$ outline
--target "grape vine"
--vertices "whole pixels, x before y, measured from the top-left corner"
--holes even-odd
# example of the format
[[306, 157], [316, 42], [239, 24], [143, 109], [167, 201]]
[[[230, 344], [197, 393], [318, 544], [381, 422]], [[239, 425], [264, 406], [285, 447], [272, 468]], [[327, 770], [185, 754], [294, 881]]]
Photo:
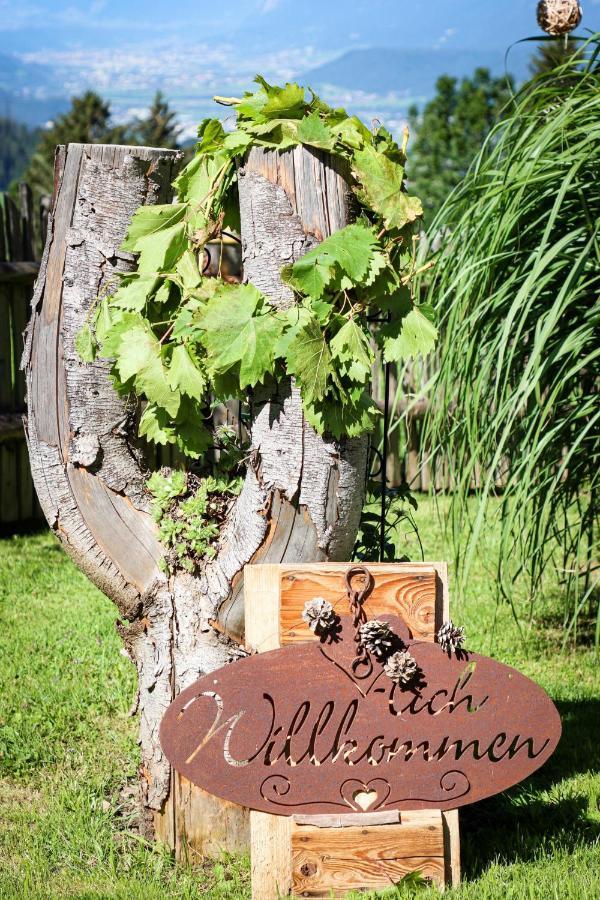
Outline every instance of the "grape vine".
[[[369, 394], [373, 358], [371, 321], [381, 321], [374, 337], [385, 361], [402, 361], [431, 349], [437, 336], [431, 308], [416, 302], [411, 285], [417, 273], [416, 246], [422, 213], [421, 202], [405, 190], [406, 140], [399, 146], [381, 124], [370, 130], [356, 117], [328, 106], [311, 91], [294, 84], [274, 87], [258, 76], [258, 89], [239, 98], [214, 98], [237, 112], [236, 130], [227, 133], [218, 119], [207, 119], [200, 126], [195, 156], [175, 181], [177, 203], [139, 208], [132, 218], [122, 249], [136, 255], [137, 271], [123, 275], [114, 294], [99, 298], [90, 319], [77, 338], [77, 350], [86, 362], [98, 355], [113, 359], [112, 374], [117, 390], [146, 400], [140, 421], [139, 434], [160, 445], [174, 444], [189, 457], [199, 459], [211, 444], [211, 435], [204, 423], [211, 403], [244, 397], [259, 384], [292, 376], [299, 387], [305, 416], [318, 433], [352, 437], [373, 430], [378, 411]], [[219, 238], [224, 229], [239, 230], [237, 170], [250, 147], [257, 146], [283, 151], [300, 144], [345, 159], [359, 210], [356, 221], [332, 235], [281, 272], [282, 280], [293, 288], [298, 302], [289, 310], [277, 310], [255, 286], [203, 275], [206, 243]]]

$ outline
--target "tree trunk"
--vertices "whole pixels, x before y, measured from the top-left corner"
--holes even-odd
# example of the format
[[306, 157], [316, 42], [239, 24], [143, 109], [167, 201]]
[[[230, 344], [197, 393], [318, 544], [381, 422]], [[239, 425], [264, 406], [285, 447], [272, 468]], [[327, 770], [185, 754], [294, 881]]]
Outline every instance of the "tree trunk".
[[[102, 359], [88, 365], [79, 360], [73, 343], [96, 296], [114, 286], [115, 272], [131, 269], [134, 258], [118, 250], [133, 212], [142, 203], [169, 202], [171, 182], [181, 155], [173, 151], [93, 145], [70, 145], [57, 153], [55, 196], [24, 354], [28, 389], [27, 431], [33, 476], [45, 516], [76, 563], [117, 604], [121, 619], [118, 627], [137, 670], [141, 752], [140, 783], [142, 805], [158, 836], [182, 855], [190, 849], [202, 853], [247, 848], [247, 813], [201, 792], [171, 771], [158, 742], [158, 725], [173, 696], [200, 676], [236, 658], [236, 643], [243, 640], [243, 566], [249, 562], [296, 562], [347, 558], [352, 550], [363, 500], [367, 450], [367, 439], [337, 442], [318, 436], [304, 421], [298, 390], [292, 383], [280, 384], [276, 397], [257, 391], [252, 401], [251, 448], [244, 487], [223, 530], [216, 558], [203, 564], [198, 575], [163, 576], [158, 566], [161, 552], [144, 485], [145, 477], [134, 434], [136, 406], [116, 396], [108, 376], [110, 364]], [[279, 270], [349, 220], [349, 194], [345, 180], [330, 159], [302, 148], [284, 154], [252, 150], [239, 178], [245, 275], [279, 307], [290, 306], [295, 298], [279, 277]]]

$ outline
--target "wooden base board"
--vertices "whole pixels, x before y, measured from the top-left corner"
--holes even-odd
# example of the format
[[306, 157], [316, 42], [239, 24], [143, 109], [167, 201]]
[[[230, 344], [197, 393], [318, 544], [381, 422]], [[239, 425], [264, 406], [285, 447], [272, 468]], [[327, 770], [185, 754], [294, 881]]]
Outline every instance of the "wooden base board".
[[383, 890], [391, 887], [409, 873], [416, 871], [443, 890], [446, 881], [444, 825], [440, 811], [427, 811], [395, 813], [395, 819], [377, 813], [352, 816], [277, 817], [257, 812], [251, 812], [252, 858], [252, 900], [274, 900], [279, 897], [343, 898], [352, 889]]

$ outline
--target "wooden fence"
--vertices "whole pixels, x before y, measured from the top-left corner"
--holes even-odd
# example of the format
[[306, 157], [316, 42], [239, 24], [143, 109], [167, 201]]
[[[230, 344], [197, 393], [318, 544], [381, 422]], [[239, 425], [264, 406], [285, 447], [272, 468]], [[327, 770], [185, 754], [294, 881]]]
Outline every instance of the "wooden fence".
[[39, 267], [37, 249], [45, 238], [45, 215], [40, 214], [35, 223], [31, 190], [25, 185], [20, 185], [17, 201], [5, 194], [0, 194], [0, 531], [7, 533], [19, 526], [36, 523], [43, 519], [32, 482], [22, 420], [25, 410], [25, 386], [24, 375], [20, 370], [20, 362], [23, 346], [23, 333], [27, 323], [33, 286]]

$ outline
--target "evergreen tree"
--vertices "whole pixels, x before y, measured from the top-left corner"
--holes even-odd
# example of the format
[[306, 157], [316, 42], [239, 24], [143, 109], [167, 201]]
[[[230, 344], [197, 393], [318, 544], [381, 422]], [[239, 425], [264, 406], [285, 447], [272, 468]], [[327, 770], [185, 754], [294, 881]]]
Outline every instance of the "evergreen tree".
[[575, 67], [583, 63], [583, 58], [577, 47], [576, 41], [566, 41], [563, 36], [541, 41], [529, 63], [529, 70], [532, 78], [550, 71], [565, 64], [571, 64]]
[[37, 132], [31, 130], [24, 125], [9, 118], [0, 118], [0, 191], [6, 191], [12, 182], [21, 179], [24, 170], [34, 150], [38, 137]]
[[486, 68], [478, 68], [472, 78], [463, 78], [459, 85], [456, 79], [446, 75], [441, 76], [436, 83], [436, 95], [425, 106], [421, 115], [415, 105], [409, 109], [409, 124], [416, 137], [411, 148], [408, 174], [411, 192], [422, 198], [427, 220], [431, 221], [434, 214], [451, 191], [464, 177], [471, 162], [499, 117], [510, 96], [511, 82], [504, 78], [494, 78]]
[[155, 95], [147, 117], [139, 121], [135, 128], [135, 142], [143, 146], [157, 147], [175, 149], [179, 148], [178, 139], [180, 129], [176, 123], [176, 113], [172, 111], [166, 99], [161, 91], [157, 91]]
[[29, 184], [36, 195], [53, 192], [53, 164], [56, 145], [71, 143], [111, 143], [115, 144], [127, 142], [129, 127], [112, 125], [110, 118], [110, 105], [93, 91], [88, 91], [80, 97], [73, 98], [70, 110], [57, 118], [50, 128], [42, 132], [39, 143], [26, 171], [24, 178]]

